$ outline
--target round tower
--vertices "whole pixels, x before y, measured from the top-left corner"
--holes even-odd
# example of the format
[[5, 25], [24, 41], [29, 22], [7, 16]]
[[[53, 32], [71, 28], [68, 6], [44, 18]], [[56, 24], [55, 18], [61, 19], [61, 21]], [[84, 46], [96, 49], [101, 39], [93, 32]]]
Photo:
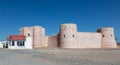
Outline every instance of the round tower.
[[76, 36], [77, 28], [76, 24], [62, 24], [60, 27], [60, 47], [63, 48], [77, 48]]
[[33, 47], [35, 48], [39, 48], [43, 45], [41, 45], [42, 43], [42, 39], [41, 28], [40, 26], [34, 26], [33, 29], [33, 44], [34, 42]]
[[102, 37], [101, 44], [101, 48], [116, 48], [117, 47], [116, 42], [114, 36], [114, 29], [110, 27], [108, 28], [102, 28], [97, 30], [97, 32], [99, 32], [102, 34], [101, 39]]
[[33, 37], [33, 28], [31, 27], [23, 27], [25, 28], [21, 28], [20, 31], [20, 35], [30, 36]]

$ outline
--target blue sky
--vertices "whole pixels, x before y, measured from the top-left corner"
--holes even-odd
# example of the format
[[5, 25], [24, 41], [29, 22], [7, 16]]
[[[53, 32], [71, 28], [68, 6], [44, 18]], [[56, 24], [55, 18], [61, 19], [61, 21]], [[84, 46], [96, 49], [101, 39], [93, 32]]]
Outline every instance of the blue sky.
[[0, 0], [0, 36], [0, 40], [5, 40], [8, 35], [20, 34], [19, 33], [19, 28], [26, 26], [31, 26], [38, 25], [44, 27], [46, 30], [46, 35], [48, 35], [48, 36], [53, 34], [57, 34], [59, 32], [59, 28], [60, 24], [67, 23], [76, 23], [78, 27], [78, 31], [85, 32], [96, 32], [97, 29], [103, 27], [114, 27], [115, 31], [115, 37], [120, 37], [120, 0]]

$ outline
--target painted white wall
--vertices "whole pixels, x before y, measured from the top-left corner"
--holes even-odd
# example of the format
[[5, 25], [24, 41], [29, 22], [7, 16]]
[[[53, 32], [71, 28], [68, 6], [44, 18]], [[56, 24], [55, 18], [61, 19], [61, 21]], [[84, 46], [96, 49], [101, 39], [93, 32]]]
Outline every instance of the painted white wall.
[[7, 41], [0, 41], [0, 48], [3, 48], [3, 44], [6, 44]]
[[[8, 48], [11, 49], [19, 49], [21, 48], [17, 47], [17, 41], [15, 41], [14, 44], [14, 46], [10, 45], [8, 45]], [[12, 42], [9, 41], [9, 43], [13, 44], [12, 43]]]
[[30, 49], [34, 48], [32, 46], [32, 37], [28, 36], [27, 38], [26, 36], [25, 47], [25, 48]]
[[0, 48], [3, 48], [3, 45], [0, 41]]

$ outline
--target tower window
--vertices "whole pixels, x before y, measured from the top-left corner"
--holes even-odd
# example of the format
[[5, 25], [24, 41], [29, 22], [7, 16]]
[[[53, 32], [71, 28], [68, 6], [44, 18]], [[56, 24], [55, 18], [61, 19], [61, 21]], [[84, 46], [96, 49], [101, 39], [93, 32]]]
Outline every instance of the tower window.
[[112, 35], [111, 34], [111, 36], [112, 36]]
[[104, 34], [103, 37], [105, 37]]
[[28, 35], [29, 36], [30, 36], [29, 32]]
[[74, 33], [73, 36], [74, 37], [75, 37]]
[[65, 39], [65, 34], [64, 37]]

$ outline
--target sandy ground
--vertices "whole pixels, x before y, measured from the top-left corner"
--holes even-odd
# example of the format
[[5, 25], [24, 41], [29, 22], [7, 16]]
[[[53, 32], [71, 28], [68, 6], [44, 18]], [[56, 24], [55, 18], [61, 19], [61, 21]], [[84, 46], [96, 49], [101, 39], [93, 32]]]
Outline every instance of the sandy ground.
[[14, 50], [4, 49], [0, 49], [0, 65], [120, 65], [120, 49], [70, 49], [72, 50], [68, 49], [42, 49], [26, 50]]

